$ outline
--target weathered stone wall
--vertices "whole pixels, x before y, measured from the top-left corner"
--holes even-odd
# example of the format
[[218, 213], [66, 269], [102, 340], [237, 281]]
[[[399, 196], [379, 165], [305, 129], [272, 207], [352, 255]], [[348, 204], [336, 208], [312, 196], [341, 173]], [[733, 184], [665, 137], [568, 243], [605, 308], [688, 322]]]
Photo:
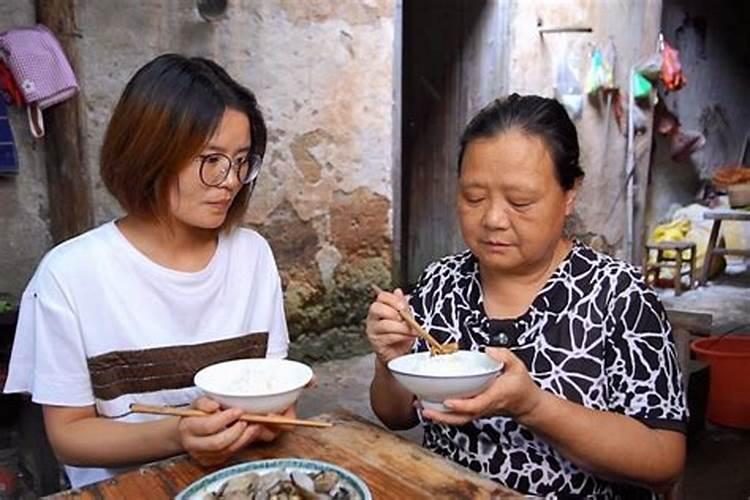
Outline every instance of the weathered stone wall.
[[[42, 142], [34, 142], [30, 132], [25, 110], [16, 108], [9, 108], [9, 117], [15, 140], [19, 162], [19, 175], [12, 177], [0, 177], [0, 295], [9, 294], [18, 299], [21, 293], [41, 257], [52, 243], [48, 227], [48, 209], [45, 171]], [[35, 24], [35, 10], [32, 0], [5, 0], [0, 3], [0, 33], [16, 26]]]
[[[135, 70], [160, 53], [176, 52], [213, 58], [256, 93], [269, 126], [269, 150], [245, 221], [269, 239], [281, 270], [287, 299], [287, 313], [292, 334], [297, 339], [326, 337], [325, 353], [349, 349], [348, 344], [324, 333], [344, 333], [348, 339], [361, 339], [361, 323], [371, 296], [369, 282], [389, 282], [392, 253], [391, 237], [394, 16], [394, 0], [338, 1], [254, 0], [232, 1], [224, 18], [210, 24], [199, 17], [191, 0], [147, 0], [124, 4], [83, 0], [76, 3], [80, 56], [79, 78], [85, 103], [84, 127], [92, 180], [96, 223], [102, 223], [121, 214], [121, 209], [104, 188], [98, 174], [99, 151], [109, 115], [124, 86]], [[24, 176], [0, 183], [3, 206], [0, 216], [5, 231], [0, 241], [0, 276], [11, 276], [0, 287], [18, 293], [51, 243], [46, 226], [46, 189], [40, 148], [32, 149], [28, 133], [19, 134]], [[0, 27], [35, 23], [34, 0], [16, 0], [0, 3]], [[25, 129], [22, 112], [12, 116], [17, 129]]]

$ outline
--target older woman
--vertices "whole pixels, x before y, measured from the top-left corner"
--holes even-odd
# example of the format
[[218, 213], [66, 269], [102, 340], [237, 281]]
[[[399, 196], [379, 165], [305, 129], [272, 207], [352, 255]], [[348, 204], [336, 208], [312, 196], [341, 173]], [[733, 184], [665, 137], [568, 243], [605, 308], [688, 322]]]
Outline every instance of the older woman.
[[[390, 428], [405, 429], [423, 422], [425, 446], [469, 468], [524, 493], [559, 496], [652, 497], [653, 492], [667, 490], [684, 466], [686, 411], [678, 364], [669, 323], [656, 295], [647, 287], [637, 269], [563, 236], [564, 219], [572, 213], [579, 181], [583, 176], [575, 127], [559, 102], [541, 97], [515, 95], [489, 104], [469, 123], [461, 139], [457, 206], [462, 234], [469, 250], [429, 264], [408, 298], [400, 291], [380, 293], [367, 314], [367, 334], [377, 358], [370, 400], [377, 415]], [[487, 352], [505, 365], [503, 374], [484, 392], [470, 399], [444, 401], [451, 413], [415, 408], [413, 395], [398, 384], [385, 366], [393, 357], [428, 348], [400, 318], [397, 309], [410, 306], [416, 318], [442, 342], [457, 341], [462, 349], [476, 350], [488, 346]]]
[[[239, 226], [258, 176], [266, 144], [266, 127], [254, 95], [211, 60], [168, 54], [156, 58], [137, 71], [124, 90], [108, 126], [101, 153], [101, 175], [105, 184], [127, 214], [57, 246], [45, 256], [23, 295], [18, 326], [5, 392], [27, 392], [43, 407], [45, 425], [51, 443], [75, 487], [110, 477], [123, 468], [186, 451], [201, 464], [221, 464], [251, 442], [273, 440], [279, 430], [239, 421], [240, 409], [219, 410], [218, 403], [201, 397], [191, 380], [197, 370], [210, 363], [242, 357], [283, 357], [287, 355], [288, 337], [279, 276], [269, 244], [255, 232]], [[210, 417], [160, 418], [130, 413], [129, 406], [134, 402], [157, 405], [193, 406], [211, 413]]]

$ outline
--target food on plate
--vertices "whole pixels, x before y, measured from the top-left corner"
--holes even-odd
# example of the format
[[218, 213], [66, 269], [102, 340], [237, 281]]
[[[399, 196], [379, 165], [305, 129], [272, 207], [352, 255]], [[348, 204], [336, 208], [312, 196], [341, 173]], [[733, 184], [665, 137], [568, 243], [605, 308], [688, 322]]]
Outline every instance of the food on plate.
[[348, 487], [337, 473], [333, 471], [317, 471], [308, 473], [300, 471], [275, 470], [262, 474], [251, 472], [234, 477], [221, 484], [217, 491], [209, 493], [202, 500], [351, 500], [361, 500], [359, 494]]

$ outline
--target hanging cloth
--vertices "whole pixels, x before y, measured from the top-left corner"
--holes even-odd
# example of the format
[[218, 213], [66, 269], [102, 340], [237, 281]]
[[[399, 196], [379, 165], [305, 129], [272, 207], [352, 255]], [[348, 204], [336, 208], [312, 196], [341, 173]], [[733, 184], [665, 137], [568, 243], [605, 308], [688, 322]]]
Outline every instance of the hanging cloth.
[[4, 101], [0, 98], [0, 175], [14, 175], [18, 173], [18, 160], [16, 147], [11, 127], [8, 119], [7, 108]]
[[22, 106], [26, 104], [22, 93], [8, 67], [0, 59], [0, 93], [7, 104], [11, 106]]
[[705, 136], [700, 132], [696, 130], [691, 130], [679, 129], [674, 133], [670, 135], [670, 154], [672, 159], [679, 162], [684, 161], [688, 161], [693, 153], [705, 146], [706, 142]]
[[655, 130], [661, 134], [667, 136], [677, 132], [681, 126], [678, 118], [667, 106], [662, 96], [659, 96], [654, 111]]
[[58, 41], [49, 29], [41, 24], [34, 27], [13, 29], [0, 34], [0, 56], [9, 68], [20, 88], [26, 102], [30, 127], [34, 137], [39, 138], [44, 135], [44, 126], [42, 111], [47, 108], [71, 97], [77, 93], [78, 87], [74, 73]]

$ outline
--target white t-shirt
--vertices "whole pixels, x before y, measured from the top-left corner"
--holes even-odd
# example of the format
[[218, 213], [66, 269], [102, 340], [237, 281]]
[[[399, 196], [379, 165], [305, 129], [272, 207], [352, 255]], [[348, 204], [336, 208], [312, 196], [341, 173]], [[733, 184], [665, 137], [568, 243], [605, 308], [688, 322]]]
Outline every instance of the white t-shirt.
[[[129, 405], [134, 402], [153, 405], [188, 405], [201, 394], [191, 383], [194, 367], [230, 357], [243, 357], [254, 348], [266, 350], [255, 355], [278, 358], [287, 356], [288, 339], [279, 274], [269, 244], [259, 235], [250, 229], [238, 229], [220, 237], [214, 256], [203, 270], [196, 272], [180, 272], [163, 267], [146, 257], [127, 240], [112, 221], [53, 248], [43, 259], [23, 295], [14, 345], [4, 393], [29, 392], [34, 402], [46, 405], [81, 407], [95, 405], [100, 416], [126, 422], [141, 422], [159, 417], [129, 413]], [[65, 466], [73, 487], [77, 487], [107, 478], [122, 470]]]

